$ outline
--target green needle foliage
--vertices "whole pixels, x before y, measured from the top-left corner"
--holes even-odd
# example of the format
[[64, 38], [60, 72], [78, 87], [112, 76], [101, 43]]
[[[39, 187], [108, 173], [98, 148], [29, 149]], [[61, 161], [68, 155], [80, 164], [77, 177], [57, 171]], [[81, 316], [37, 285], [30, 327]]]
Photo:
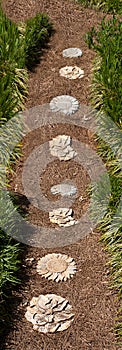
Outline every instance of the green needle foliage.
[[46, 45], [53, 30], [52, 25], [49, 20], [48, 16], [45, 14], [37, 14], [34, 18], [30, 19], [25, 23], [22, 23], [18, 25], [9, 20], [0, 8], [0, 92], [1, 90], [0, 99], [0, 123], [5, 122], [14, 116], [19, 111], [23, 110], [26, 97], [27, 97], [27, 85], [28, 79], [27, 68], [32, 70], [35, 64], [39, 62], [40, 55], [43, 49]]
[[[121, 299], [122, 295], [122, 201], [121, 197], [122, 193], [122, 22], [118, 21], [114, 16], [110, 21], [106, 22], [104, 18], [98, 30], [93, 27], [91, 31], [87, 35], [87, 41], [89, 48], [93, 48], [96, 52], [96, 56], [93, 68], [93, 72], [91, 88], [91, 99], [92, 105], [96, 108], [98, 119], [98, 130], [99, 132], [97, 137], [98, 143], [98, 152], [107, 166], [111, 187], [111, 193], [107, 212], [103, 217], [102, 221], [100, 221], [99, 227], [103, 234], [101, 238], [110, 254], [109, 264], [111, 268], [111, 272], [113, 277], [113, 284], [118, 291], [118, 294]], [[102, 202], [100, 201], [99, 190], [95, 198], [92, 215], [97, 216], [97, 206], [102, 212]], [[118, 317], [116, 329], [116, 333], [120, 338], [122, 335], [122, 325], [119, 316]], [[107, 193], [107, 189], [106, 187], [105, 193]]]
[[45, 48], [53, 31], [53, 27], [49, 20], [49, 18], [46, 14], [42, 14], [38, 13], [34, 18], [27, 20], [27, 21], [24, 28], [22, 24], [22, 31], [20, 28], [21, 34], [22, 32], [25, 38], [25, 61], [26, 65], [29, 70], [32, 70], [36, 63], [38, 63], [40, 58], [41, 53], [43, 48]]
[[122, 4], [121, 0], [78, 0], [78, 2], [79, 2], [85, 6], [86, 7], [95, 8], [100, 10], [104, 12], [109, 12], [115, 14], [117, 13], [120, 14], [122, 13]]
[[14, 116], [16, 113], [24, 108], [24, 104], [27, 93], [27, 78], [28, 80], [27, 71], [25, 68], [25, 62], [24, 43], [21, 37], [18, 29], [16, 24], [9, 20], [0, 8], [0, 93], [1, 91], [0, 98], [0, 124], [2, 124]]
[[114, 16], [113, 19], [107, 22], [106, 23], [104, 18], [98, 31], [93, 27], [91, 31], [87, 35], [87, 40], [89, 48], [93, 48], [96, 52], [96, 58], [94, 63], [93, 72], [92, 86], [91, 91], [92, 102], [94, 107], [104, 112], [120, 125], [122, 121], [122, 22], [118, 21]]
[[18, 270], [19, 264], [20, 262], [18, 258], [19, 252], [20, 251], [19, 244], [14, 244], [16, 243], [1, 230], [0, 231], [0, 290], [3, 292], [1, 293], [5, 292], [6, 286], [6, 284], [8, 289], [8, 284], [14, 284], [19, 282], [18, 277], [17, 279], [16, 273]]

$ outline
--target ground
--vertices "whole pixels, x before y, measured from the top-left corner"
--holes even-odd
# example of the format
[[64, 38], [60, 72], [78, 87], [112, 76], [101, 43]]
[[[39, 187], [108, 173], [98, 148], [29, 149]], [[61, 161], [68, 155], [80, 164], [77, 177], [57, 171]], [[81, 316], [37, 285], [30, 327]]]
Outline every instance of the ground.
[[[1, 350], [31, 350], [65, 350], [118, 350], [118, 348], [113, 330], [117, 309], [116, 293], [109, 288], [110, 284], [110, 272], [107, 264], [108, 260], [108, 255], [105, 251], [103, 246], [99, 241], [100, 235], [97, 231], [90, 234], [78, 243], [56, 249], [40, 249], [25, 246], [25, 250], [26, 254], [23, 258], [23, 264], [21, 273], [22, 285], [13, 291], [12, 302], [13, 323], [8, 334], [2, 342]], [[52, 98], [58, 95], [68, 94], [78, 99], [81, 104], [89, 105], [90, 101], [89, 95], [90, 91], [92, 62], [94, 57], [94, 52], [88, 49], [85, 39], [85, 35], [92, 26], [97, 26], [100, 22], [104, 15], [99, 12], [82, 8], [80, 5], [69, 0], [51, 1], [43, 0], [43, 2], [36, 0], [5, 0], [3, 6], [8, 16], [15, 21], [22, 21], [34, 15], [38, 12], [47, 12], [54, 25], [55, 33], [51, 39], [47, 49], [44, 52], [39, 65], [36, 68], [34, 72], [29, 73], [29, 96], [26, 104], [26, 108], [41, 105], [45, 103], [49, 103]], [[32, 329], [31, 323], [27, 322], [24, 316], [27, 305], [32, 297], [45, 293], [54, 293], [62, 296], [68, 299], [75, 311], [75, 317], [74, 321], [68, 330], [58, 334], [48, 335], [39, 334]], [[32, 133], [23, 140], [23, 156], [15, 168], [15, 174], [10, 180], [12, 191], [17, 184], [17, 192], [23, 195], [22, 183], [21, 179], [23, 164], [29, 153], [35, 147], [55, 136], [58, 134], [67, 133], [72, 136], [81, 141], [92, 144], [93, 148], [95, 147], [95, 139], [84, 130], [75, 126], [67, 126], [67, 128], [59, 124], [60, 125], [39, 129], [36, 133]], [[74, 258], [77, 264], [77, 272], [75, 276], [67, 282], [59, 283], [48, 281], [37, 275], [36, 266], [38, 259], [44, 255], [52, 252], [58, 252], [68, 254]], [[62, 181], [68, 172], [71, 179], [75, 170], [74, 178], [77, 184], [79, 190], [85, 191], [86, 186], [89, 182], [89, 178], [84, 169], [70, 161], [67, 166], [64, 162], [55, 161], [52, 166], [48, 166], [44, 174], [40, 179], [40, 184], [43, 192], [50, 198], [49, 188], [58, 181]], [[59, 77], [59, 69], [68, 64], [79, 65], [85, 72], [85, 78], [73, 81]], [[28, 211], [32, 222], [38, 222], [44, 225], [50, 225], [47, 215], [42, 215], [29, 204]], [[83, 57], [76, 59], [68, 59], [62, 57], [62, 50], [68, 47], [79, 47], [83, 52]], [[89, 200], [87, 195], [87, 199], [83, 207], [76, 202], [74, 208], [76, 216], [80, 215], [81, 211], [86, 209]], [[25, 258], [32, 258], [33, 256], [34, 260], [31, 266]], [[28, 203], [22, 202], [24, 208]]]

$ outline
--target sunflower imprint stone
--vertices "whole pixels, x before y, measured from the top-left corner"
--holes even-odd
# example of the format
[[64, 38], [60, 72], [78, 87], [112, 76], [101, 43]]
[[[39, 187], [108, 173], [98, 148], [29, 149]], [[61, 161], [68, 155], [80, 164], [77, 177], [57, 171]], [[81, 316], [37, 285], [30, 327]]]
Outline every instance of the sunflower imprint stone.
[[49, 216], [50, 222], [57, 224], [61, 227], [66, 227], [74, 225], [78, 223], [79, 222], [75, 220], [72, 215], [73, 215], [73, 212], [71, 208], [70, 209], [68, 208], [59, 208], [57, 209], [52, 210], [54, 211], [49, 212]]
[[61, 160], [69, 160], [74, 158], [77, 154], [73, 148], [71, 146], [71, 140], [70, 136], [64, 135], [58, 135], [58, 136], [54, 138], [50, 141], [49, 140], [49, 145], [50, 151], [53, 156], [57, 157]]
[[83, 78], [84, 74], [84, 70], [83, 70], [80, 68], [76, 66], [64, 66], [66, 67], [62, 67], [59, 71], [60, 76], [70, 79], [72, 79]]
[[71, 58], [76, 57], [81, 57], [82, 55], [82, 51], [78, 48], [69, 48], [64, 50], [63, 51], [63, 57]]
[[33, 297], [31, 301], [30, 302], [30, 306], [27, 307], [27, 310], [25, 314], [26, 319], [33, 324], [33, 329], [43, 333], [53, 333], [57, 331], [63, 331], [67, 329], [70, 325], [73, 320], [74, 316], [74, 314], [72, 311], [72, 307], [66, 299], [54, 294], [49, 294], [45, 295], [39, 295], [39, 297]]
[[57, 282], [61, 281], [65, 281], [74, 275], [76, 271], [76, 264], [73, 258], [70, 257], [64, 254], [59, 254], [61, 253], [55, 254], [57, 253], [51, 253], [53, 254], [48, 254], [43, 257], [39, 259], [37, 266], [37, 272], [41, 275], [49, 280], [52, 280]]
[[60, 96], [55, 97], [51, 100], [50, 104], [50, 108], [52, 111], [53, 112], [61, 112], [65, 114], [66, 115], [70, 115], [76, 112], [79, 108], [79, 103], [77, 99], [71, 96], [67, 95], [62, 95]]
[[62, 184], [55, 185], [51, 187], [51, 192], [53, 195], [58, 194], [59, 194], [64, 197], [67, 196], [72, 196], [76, 194], [77, 192], [77, 188], [74, 186], [69, 184], [61, 183]]

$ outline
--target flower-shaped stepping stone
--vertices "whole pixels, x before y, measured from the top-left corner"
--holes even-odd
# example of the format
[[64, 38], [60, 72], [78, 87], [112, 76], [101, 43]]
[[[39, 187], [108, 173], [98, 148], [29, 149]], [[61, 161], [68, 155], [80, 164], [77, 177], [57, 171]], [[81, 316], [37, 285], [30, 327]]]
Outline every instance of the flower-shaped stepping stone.
[[72, 323], [74, 317], [74, 313], [72, 311], [72, 307], [66, 299], [54, 294], [49, 294], [45, 295], [39, 295], [39, 297], [33, 297], [30, 303], [30, 306], [27, 307], [27, 310], [25, 314], [26, 319], [33, 324], [33, 329], [43, 333], [53, 333], [57, 331], [63, 331], [67, 329], [71, 324], [71, 321]]
[[50, 104], [50, 108], [52, 111], [53, 112], [61, 112], [65, 114], [66, 115], [71, 115], [76, 112], [79, 108], [79, 103], [77, 99], [71, 96], [67, 95], [62, 95], [60, 96], [55, 97], [51, 100]]
[[64, 197], [67, 196], [72, 196], [76, 194], [77, 192], [77, 188], [74, 186], [69, 184], [61, 183], [62, 184], [55, 185], [51, 187], [51, 193], [55, 195], [55, 194], [59, 194]]
[[70, 48], [63, 50], [63, 57], [70, 58], [81, 57], [82, 55], [82, 51], [78, 48]]
[[37, 266], [37, 272], [44, 277], [49, 279], [47, 280], [53, 280], [57, 282], [61, 281], [65, 281], [74, 275], [76, 271], [76, 265], [74, 259], [64, 254], [59, 254], [61, 253], [55, 254], [57, 253], [51, 253], [53, 254], [48, 254], [43, 257], [40, 259], [39, 260]]
[[80, 68], [76, 66], [66, 66], [62, 68], [59, 71], [60, 76], [70, 79], [72, 79], [83, 78], [84, 74], [84, 70], [83, 70]]
[[73, 212], [71, 208], [70, 209], [68, 208], [59, 208], [57, 209], [52, 210], [54, 211], [49, 212], [49, 216], [50, 222], [57, 224], [59, 225], [57, 226], [63, 227], [65, 226], [66, 227], [74, 225], [78, 223], [73, 217]]
[[50, 141], [49, 140], [49, 145], [50, 151], [53, 156], [57, 157], [61, 160], [62, 160], [66, 161], [74, 158], [77, 154], [73, 148], [71, 146], [71, 140], [70, 136], [64, 135], [58, 135], [58, 136], [54, 138]]

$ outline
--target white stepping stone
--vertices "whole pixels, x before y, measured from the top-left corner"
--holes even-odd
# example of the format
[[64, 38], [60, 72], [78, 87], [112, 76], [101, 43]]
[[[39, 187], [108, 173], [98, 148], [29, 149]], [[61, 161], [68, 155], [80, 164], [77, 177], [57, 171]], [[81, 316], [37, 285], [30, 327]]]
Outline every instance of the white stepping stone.
[[78, 223], [78, 221], [74, 220], [74, 218], [72, 216], [73, 212], [71, 208], [59, 208], [57, 209], [52, 210], [54, 211], [49, 212], [49, 218], [51, 223], [54, 223], [59, 225], [57, 226], [64, 227], [72, 226]]
[[66, 161], [74, 158], [77, 154], [73, 148], [71, 146], [71, 140], [70, 136], [64, 135], [58, 135], [58, 136], [54, 138], [50, 141], [49, 142], [50, 153], [54, 156], [60, 158], [58, 159]]
[[51, 193], [55, 195], [55, 194], [59, 194], [64, 197], [67, 196], [72, 196], [76, 194], [77, 190], [78, 189], [74, 186], [69, 184], [61, 183], [62, 184], [55, 185], [51, 187]]
[[71, 58], [76, 57], [81, 57], [82, 55], [82, 51], [78, 48], [69, 48], [64, 50], [63, 51], [63, 57]]
[[61, 112], [65, 114], [66, 115], [70, 115], [76, 112], [79, 108], [79, 103], [77, 99], [71, 96], [67, 95], [60, 95], [62, 96], [57, 96], [52, 99], [50, 103], [50, 108], [52, 111], [53, 112]]
[[84, 74], [84, 70], [83, 70], [80, 68], [76, 66], [66, 66], [62, 68], [59, 71], [60, 76], [70, 79], [74, 79], [72, 80], [79, 78], [79, 79], [83, 78]]
[[57, 331], [62, 331], [67, 329], [70, 325], [74, 318], [74, 315], [72, 307], [66, 299], [58, 295], [54, 294], [48, 294], [44, 295], [40, 295], [37, 297], [33, 297], [31, 301], [30, 300], [30, 304], [27, 308], [27, 312], [26, 310], [25, 316], [28, 321], [32, 323], [33, 327], [33, 329], [39, 332], [45, 333], [53, 333]]

